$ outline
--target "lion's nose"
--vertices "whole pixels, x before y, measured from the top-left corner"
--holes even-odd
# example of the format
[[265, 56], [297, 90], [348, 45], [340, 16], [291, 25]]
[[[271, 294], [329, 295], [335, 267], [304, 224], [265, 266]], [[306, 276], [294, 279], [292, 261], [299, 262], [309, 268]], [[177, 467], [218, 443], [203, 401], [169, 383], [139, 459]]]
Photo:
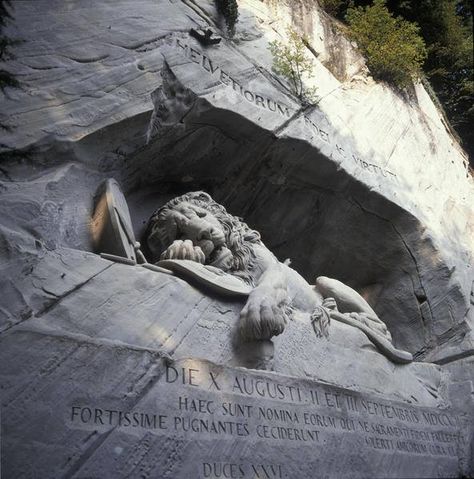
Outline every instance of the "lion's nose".
[[198, 241], [203, 240], [208, 240], [212, 241], [215, 246], [219, 246], [223, 244], [224, 244], [224, 234], [220, 231], [212, 226], [201, 231], [198, 236]]
[[210, 238], [216, 246], [221, 246], [225, 244], [225, 240], [224, 233], [217, 229], [212, 228], [210, 234], [211, 234], [211, 238]]

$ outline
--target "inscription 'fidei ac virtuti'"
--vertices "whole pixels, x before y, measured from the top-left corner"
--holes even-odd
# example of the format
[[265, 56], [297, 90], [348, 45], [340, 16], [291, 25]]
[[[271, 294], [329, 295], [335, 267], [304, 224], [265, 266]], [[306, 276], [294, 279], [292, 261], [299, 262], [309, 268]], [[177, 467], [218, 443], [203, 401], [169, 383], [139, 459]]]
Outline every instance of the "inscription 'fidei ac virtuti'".
[[289, 107], [281, 103], [258, 94], [244, 87], [229, 74], [202, 52], [194, 48], [182, 43], [177, 38], [176, 44], [182, 51], [187, 58], [198, 65], [204, 70], [216, 78], [218, 82], [230, 88], [250, 103], [258, 107], [271, 112], [278, 113], [287, 118], [291, 117], [291, 112]]
[[[189, 59], [211, 75], [215, 77], [219, 83], [229, 87], [247, 101], [256, 106], [271, 112], [278, 113], [284, 117], [289, 118], [293, 115], [289, 107], [281, 103], [258, 94], [243, 86], [239, 82], [234, 79], [232, 75], [223, 69], [202, 52], [176, 39], [176, 45], [184, 54]], [[392, 179], [396, 179], [396, 175], [387, 169], [361, 159], [352, 153], [344, 150], [341, 146], [336, 143], [334, 152], [340, 157], [353, 160], [364, 170], [373, 174], [380, 174], [385, 177]], [[326, 143], [331, 143], [331, 139], [328, 133], [315, 124], [306, 114], [304, 117], [307, 127], [317, 132], [319, 137]]]
[[318, 137], [324, 142], [328, 144], [332, 144], [334, 147], [331, 157], [335, 154], [344, 159], [349, 159], [353, 161], [363, 169], [373, 174], [380, 174], [385, 177], [394, 180], [396, 179], [396, 175], [387, 169], [366, 161], [360, 158], [350, 151], [346, 151], [343, 147], [333, 141], [328, 133], [315, 123], [308, 116], [304, 116], [306, 126], [317, 133]]

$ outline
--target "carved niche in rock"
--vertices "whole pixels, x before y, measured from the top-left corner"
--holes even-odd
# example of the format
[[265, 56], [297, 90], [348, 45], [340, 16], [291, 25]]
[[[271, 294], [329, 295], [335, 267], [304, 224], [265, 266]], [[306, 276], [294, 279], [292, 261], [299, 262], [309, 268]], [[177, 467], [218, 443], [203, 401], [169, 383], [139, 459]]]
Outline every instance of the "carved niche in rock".
[[337, 280], [319, 276], [313, 285], [308, 284], [296, 271], [289, 267], [289, 262], [282, 263], [265, 247], [258, 232], [249, 228], [241, 219], [231, 215], [205, 192], [191, 192], [171, 200], [153, 214], [149, 221], [145, 239], [152, 262], [200, 285], [218, 292], [246, 296], [247, 300], [240, 317], [240, 330], [242, 339], [247, 341], [266, 340], [282, 333], [294, 309], [310, 313], [314, 329], [319, 336], [328, 336], [330, 320], [340, 321], [362, 330], [384, 355], [395, 362], [406, 363], [413, 359], [410, 353], [396, 349], [391, 342], [391, 336], [385, 325], [366, 301], [355, 291]]

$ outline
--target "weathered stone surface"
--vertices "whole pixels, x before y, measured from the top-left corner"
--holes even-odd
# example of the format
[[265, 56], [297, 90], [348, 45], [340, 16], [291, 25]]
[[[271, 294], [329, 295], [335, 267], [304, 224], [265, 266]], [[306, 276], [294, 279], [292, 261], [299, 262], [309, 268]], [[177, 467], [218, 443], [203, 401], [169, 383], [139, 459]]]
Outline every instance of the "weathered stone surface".
[[[235, 44], [227, 41], [205, 49], [187, 33], [191, 27], [221, 25], [212, 1], [171, 3], [142, 0], [135, 2], [93, 2], [18, 2], [12, 34], [24, 38], [8, 68], [20, 75], [25, 89], [9, 91], [2, 109], [7, 123], [19, 126], [5, 135], [5, 143], [17, 147], [35, 146], [35, 173], [8, 166], [10, 178], [45, 178], [44, 163], [50, 165], [72, 161], [74, 166], [55, 167], [49, 174], [67, 176], [75, 186], [67, 191], [80, 196], [75, 203], [61, 199], [61, 191], [40, 206], [58, 225], [45, 239], [90, 250], [90, 240], [85, 229], [91, 199], [85, 195], [109, 174], [123, 181], [136, 202], [130, 206], [146, 218], [147, 187], [168, 197], [185, 189], [203, 188], [262, 233], [265, 241], [281, 257], [291, 257], [295, 267], [311, 282], [318, 274], [338, 278], [368, 297], [400, 346], [431, 360], [447, 360], [458, 346], [469, 353], [473, 348], [470, 299], [473, 286], [472, 253], [472, 180], [466, 177], [465, 159], [421, 85], [416, 85], [410, 101], [370, 79], [361, 59], [323, 13], [299, 3], [269, 5], [251, 0], [241, 3]], [[309, 35], [314, 52], [315, 82], [321, 99], [316, 108], [304, 110], [271, 72], [271, 58], [266, 46], [289, 21]], [[15, 195], [13, 203], [35, 202], [34, 193], [23, 190]], [[58, 214], [60, 208], [74, 208], [74, 214]], [[9, 205], [15, 221], [24, 216]]]
[[[157, 350], [177, 358], [196, 357], [224, 364], [244, 366], [247, 358], [239, 356], [238, 316], [246, 300], [225, 300], [212, 298], [176, 277], [150, 271], [139, 266], [135, 267], [108, 262], [90, 254], [83, 258], [95, 272], [88, 280], [60, 294], [58, 285], [54, 290], [54, 282], [61, 282], [62, 271], [67, 271], [67, 263], [56, 271], [54, 263], [49, 271], [43, 269], [49, 285], [43, 292], [45, 302], [56, 290], [56, 297], [35, 313], [35, 317], [22, 322], [21, 329], [60, 335], [80, 335], [80, 337], [117, 342], [126, 345]], [[409, 367], [395, 366], [377, 351], [364, 334], [354, 328], [335, 322], [331, 324], [330, 339], [318, 338], [312, 330], [309, 314], [298, 313], [282, 335], [275, 338], [274, 370], [286, 374], [315, 377], [331, 383], [380, 392], [383, 383], [383, 392], [389, 396], [411, 400], [413, 395], [422, 404], [436, 404], [442, 394], [437, 385], [442, 379], [440, 369], [434, 365], [415, 363]], [[357, 363], [377, 363], [378, 373], [375, 377], [371, 368], [358, 368]], [[343, 365], [352, 363], [358, 377], [344, 367], [335, 367], [335, 356]], [[212, 347], [202, 348], [208, 342]], [[420, 383], [420, 375], [426, 378]], [[362, 359], [368, 355], [371, 359]]]
[[[473, 265], [473, 186], [463, 153], [420, 84], [405, 98], [370, 78], [362, 60], [326, 15], [302, 2], [239, 1], [240, 17], [234, 43], [224, 37], [220, 44], [206, 49], [188, 34], [190, 28], [211, 27], [220, 35], [222, 23], [211, 0], [184, 1], [136, 0], [26, 0], [14, 3], [15, 22], [7, 32], [24, 40], [5, 67], [18, 75], [24, 87], [2, 96], [1, 121], [15, 128], [2, 132], [1, 143], [20, 149], [35, 148], [24, 162], [0, 164], [0, 375], [2, 410], [2, 471], [8, 477], [214, 477], [206, 470], [233, 463], [236, 477], [326, 477], [408, 477], [473, 475], [472, 431], [466, 425], [474, 408], [472, 371], [474, 282]], [[96, 188], [106, 178], [114, 176], [126, 193], [136, 237], [140, 239], [151, 213], [170, 198], [186, 191], [203, 189], [261, 233], [265, 243], [281, 261], [291, 257], [293, 267], [312, 283], [319, 274], [337, 278], [360, 292], [390, 329], [396, 346], [410, 350], [420, 361], [407, 366], [394, 365], [378, 353], [362, 332], [343, 324], [333, 323], [329, 340], [316, 337], [307, 314], [298, 313], [282, 335], [274, 340], [273, 373], [249, 371], [249, 352], [236, 340], [238, 317], [244, 301], [213, 298], [174, 277], [142, 268], [116, 264], [94, 255], [90, 227]], [[321, 391], [342, 391], [363, 401], [434, 413], [448, 423], [432, 427], [424, 421], [414, 429], [428, 432], [431, 438], [402, 446], [375, 424], [401, 426], [405, 423], [364, 411], [350, 413], [324, 404], [310, 411], [322, 416], [355, 420], [357, 431], [323, 428], [317, 447], [257, 436], [258, 417], [251, 416], [252, 437], [244, 438], [99, 424], [79, 419], [84, 407], [153, 413], [187, 417], [179, 408], [179, 396], [193, 397], [250, 406], [278, 407], [271, 400], [248, 398], [224, 387], [218, 394], [211, 385], [166, 384], [166, 360], [168, 365], [197, 369], [231, 379], [240, 374]], [[315, 108], [303, 108], [281, 80], [272, 75], [268, 42], [280, 36], [289, 22], [309, 35], [314, 52], [315, 82], [321, 99]], [[302, 417], [308, 406], [284, 400], [281, 407]], [[195, 418], [209, 419], [208, 413], [194, 413]], [[273, 419], [268, 426], [287, 426]], [[463, 440], [448, 434], [463, 432]]]
[[[174, 362], [153, 351], [71, 336], [67, 337], [23, 330], [13, 332], [1, 339], [4, 427], [7, 434], [2, 446], [6, 459], [3, 465], [8, 477], [37, 475], [51, 477], [184, 477], [215, 478], [222, 477], [218, 467], [234, 470], [234, 477], [276, 477], [281, 478], [328, 477], [457, 477], [466, 467], [471, 429], [470, 418], [452, 409], [441, 410], [387, 400], [377, 395], [360, 394], [319, 382], [242, 369], [224, 368], [202, 360], [191, 359]], [[23, 358], [6, 372], [2, 366], [14, 355]]]
[[[86, 252], [73, 263], [79, 271], [89, 266], [90, 278], [72, 286], [60, 285], [72, 262], [55, 263], [56, 258], [69, 256], [71, 249], [46, 252], [41, 265], [31, 275], [48, 287], [40, 290], [44, 297], [35, 299], [41, 308], [33, 317], [1, 334], [0, 380], [2, 392], [4, 472], [16, 477], [33, 470], [49, 477], [138, 477], [142, 470], [164, 477], [173, 470], [173, 477], [205, 477], [204, 464], [242, 463], [248, 478], [253, 465], [285, 466], [285, 473], [275, 472], [275, 477], [312, 477], [310, 464], [318, 465], [332, 478], [346, 474], [351, 458], [347, 451], [356, 450], [359, 458], [348, 476], [373, 477], [402, 477], [410, 472], [419, 477], [436, 474], [455, 477], [459, 470], [470, 470], [469, 429], [472, 398], [459, 403], [448, 390], [449, 374], [441, 366], [419, 363], [398, 367], [379, 354], [361, 331], [339, 323], [332, 324], [329, 339], [318, 338], [311, 329], [309, 314], [298, 314], [275, 341], [273, 373], [253, 372], [237, 367], [247, 365], [248, 357], [242, 354], [238, 332], [238, 315], [244, 301], [224, 301], [211, 298], [178, 278], [134, 266], [111, 263]], [[316, 455], [314, 447], [293, 438], [284, 441], [266, 437], [276, 427], [301, 430], [301, 423], [289, 424], [274, 419], [259, 421], [254, 416], [238, 421], [262, 427], [248, 438], [227, 433], [224, 437], [185, 431], [154, 428], [92, 422], [86, 419], [87, 410], [112, 410], [164, 415], [173, 425], [176, 417], [213, 421], [226, 420], [221, 414], [184, 413], [179, 411], [179, 396], [222, 403], [240, 404], [245, 411], [249, 406], [258, 414], [259, 407], [297, 412], [298, 421], [304, 421], [304, 414], [318, 414], [325, 424]], [[369, 403], [388, 404], [404, 409], [429, 412], [461, 422], [455, 426], [416, 424], [384, 419], [374, 410], [352, 414], [343, 407], [309, 405], [312, 390], [340, 392], [322, 384], [347, 388], [342, 393]], [[302, 403], [288, 398], [278, 403], [236, 392], [228, 383], [232, 377], [267, 378], [272, 383], [304, 387], [306, 396]], [[189, 372], [189, 368], [213, 372], [221, 390], [215, 390], [208, 384], [179, 386], [171, 370], [172, 388], [163, 383], [166, 364], [192, 375], [191, 382], [204, 377], [202, 372]], [[404, 426], [409, 431], [387, 432], [383, 426]], [[324, 418], [330, 416], [341, 423], [334, 430]], [[436, 435], [420, 442], [419, 430]], [[452, 388], [467, 383], [459, 373]], [[448, 434], [463, 432], [461, 443]], [[234, 366], [225, 371], [215, 364]], [[352, 425], [363, 419], [368, 425]], [[334, 459], [339, 455], [346, 458], [340, 462]], [[304, 459], [298, 461], [304, 445]], [[219, 384], [224, 376], [227, 386]]]

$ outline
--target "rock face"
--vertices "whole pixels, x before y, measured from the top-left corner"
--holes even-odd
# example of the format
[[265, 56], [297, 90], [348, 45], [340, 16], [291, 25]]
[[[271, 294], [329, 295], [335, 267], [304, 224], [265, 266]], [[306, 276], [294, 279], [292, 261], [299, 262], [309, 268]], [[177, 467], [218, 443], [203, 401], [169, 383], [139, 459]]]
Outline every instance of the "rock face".
[[[6, 474], [15, 477], [219, 477], [225, 465], [229, 477], [313, 477], [315, 469], [332, 477], [449, 477], [473, 473], [469, 441], [473, 396], [472, 355], [474, 350], [473, 185], [463, 153], [421, 84], [403, 95], [371, 80], [360, 56], [327, 15], [308, 2], [239, 1], [240, 18], [233, 42], [221, 30], [223, 23], [211, 1], [101, 0], [27, 0], [16, 3], [9, 35], [23, 39], [6, 68], [17, 75], [24, 88], [6, 91], [0, 116], [13, 130], [2, 132], [2, 144], [30, 153], [22, 162], [0, 164], [1, 337], [2, 433]], [[411, 351], [420, 362], [397, 367], [379, 354], [361, 332], [342, 324], [333, 324], [329, 340], [316, 337], [306, 316], [300, 314], [274, 342], [273, 373], [251, 371], [250, 353], [235, 338], [241, 302], [212, 297], [172, 276], [105, 260], [93, 252], [90, 224], [96, 189], [106, 177], [115, 177], [126, 193], [137, 238], [142, 236], [150, 213], [170, 198], [186, 191], [203, 189], [262, 234], [263, 240], [282, 262], [287, 257], [310, 284], [319, 275], [337, 278], [360, 292], [387, 325], [397, 347]], [[302, 106], [283, 80], [272, 74], [268, 42], [281, 36], [288, 24], [310, 36], [319, 100], [316, 106]], [[207, 418], [211, 400], [215, 418], [224, 418], [231, 402], [240, 414], [232, 433], [202, 435], [175, 418]], [[278, 399], [238, 390], [239, 373], [255, 383], [286, 387]], [[188, 30], [209, 27], [224, 37], [218, 45], [203, 47]], [[293, 423], [263, 417], [258, 407], [287, 411]], [[139, 416], [137, 428], [118, 411], [152, 415]], [[305, 413], [318, 415], [315, 430], [304, 424]], [[192, 412], [185, 398], [205, 401]], [[314, 442], [335, 453], [314, 454]], [[343, 408], [333, 397], [351, 397]], [[203, 380], [222, 375], [222, 384]], [[304, 462], [296, 451], [304, 443]]]

